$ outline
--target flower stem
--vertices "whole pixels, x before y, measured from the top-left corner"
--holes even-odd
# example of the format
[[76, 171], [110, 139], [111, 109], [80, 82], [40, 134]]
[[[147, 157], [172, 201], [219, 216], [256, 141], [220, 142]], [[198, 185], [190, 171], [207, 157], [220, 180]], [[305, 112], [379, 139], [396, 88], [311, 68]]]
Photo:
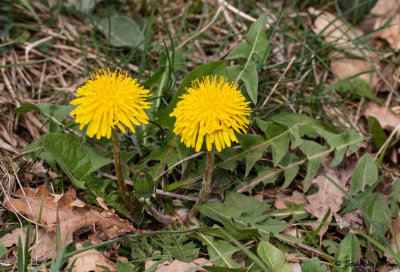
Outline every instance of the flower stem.
[[[214, 161], [215, 148], [213, 144], [212, 150], [207, 152], [206, 164], [206, 168], [202, 184], [202, 187], [199, 194], [198, 200], [196, 201], [195, 205], [201, 205], [206, 199], [209, 193], [211, 186], [212, 176]], [[188, 217], [192, 216], [192, 217], [197, 215], [198, 214], [198, 210], [197, 209], [193, 207], [188, 214]]]
[[120, 192], [121, 195], [125, 204], [130, 212], [134, 214], [135, 213], [134, 206], [133, 202], [131, 198], [128, 194], [125, 186], [122, 171], [120, 157], [120, 151], [118, 137], [116, 129], [113, 128], [112, 130], [113, 152], [114, 162], [116, 174]]

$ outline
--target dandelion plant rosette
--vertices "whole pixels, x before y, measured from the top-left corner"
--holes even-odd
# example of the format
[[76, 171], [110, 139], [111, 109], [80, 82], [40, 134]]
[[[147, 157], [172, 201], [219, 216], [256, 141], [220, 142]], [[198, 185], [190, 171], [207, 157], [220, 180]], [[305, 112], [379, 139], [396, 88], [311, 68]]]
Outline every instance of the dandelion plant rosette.
[[187, 93], [183, 94], [175, 109], [169, 116], [176, 117], [174, 128], [174, 133], [181, 136], [181, 140], [186, 146], [195, 148], [197, 152], [200, 151], [205, 138], [207, 150], [211, 151], [214, 144], [218, 152], [226, 147], [230, 147], [232, 142], [238, 142], [234, 132], [245, 133], [250, 122], [247, 118], [252, 111], [249, 107], [249, 103], [238, 89], [238, 85], [234, 85], [222, 76], [217, 81], [217, 76], [205, 76], [202, 81], [197, 80], [193, 81], [191, 87], [186, 89]]
[[[205, 200], [211, 187], [211, 181], [214, 159], [214, 152], [216, 147], [218, 152], [227, 147], [230, 147], [232, 142], [238, 142], [234, 132], [245, 133], [250, 122], [247, 118], [251, 112], [249, 105], [236, 84], [231, 83], [223, 77], [211, 76], [205, 76], [201, 81], [198, 79], [192, 82], [192, 86], [186, 89], [186, 93], [181, 96], [179, 101], [170, 116], [176, 118], [173, 132], [181, 137], [181, 141], [188, 147], [194, 148], [198, 153], [201, 149], [205, 139], [207, 151], [206, 169], [198, 200], [195, 202], [198, 206]], [[190, 217], [197, 214], [197, 210], [193, 209], [189, 213]]]
[[136, 213], [134, 202], [131, 198], [126, 189], [122, 173], [118, 137], [116, 128], [119, 128], [124, 134], [126, 131], [125, 126], [135, 133], [134, 125], [147, 124], [149, 119], [144, 110], [149, 108], [151, 103], [146, 100], [151, 94], [134, 79], [128, 76], [128, 73], [124, 73], [117, 68], [113, 73], [108, 69], [98, 71], [92, 74], [90, 79], [81, 87], [77, 91], [77, 98], [69, 103], [77, 106], [70, 114], [76, 116], [75, 122], [80, 124], [80, 130], [87, 126], [86, 134], [90, 137], [96, 136], [97, 140], [103, 137], [110, 138], [112, 135], [114, 164], [118, 183], [121, 195], [128, 209], [134, 214]]
[[107, 71], [103, 70], [93, 73], [90, 80], [84, 85], [77, 90], [77, 98], [69, 103], [78, 106], [70, 113], [77, 116], [75, 122], [80, 124], [80, 129], [83, 129], [87, 124], [87, 135], [92, 138], [95, 134], [97, 139], [103, 137], [110, 138], [112, 133], [112, 129], [118, 127], [124, 134], [126, 131], [124, 126], [128, 127], [132, 132], [136, 132], [132, 124], [139, 125], [142, 123], [147, 124], [149, 119], [144, 110], [149, 108], [151, 103], [146, 101], [150, 95], [148, 90], [143, 87], [134, 79], [123, 73], [117, 68], [112, 74], [109, 69]]

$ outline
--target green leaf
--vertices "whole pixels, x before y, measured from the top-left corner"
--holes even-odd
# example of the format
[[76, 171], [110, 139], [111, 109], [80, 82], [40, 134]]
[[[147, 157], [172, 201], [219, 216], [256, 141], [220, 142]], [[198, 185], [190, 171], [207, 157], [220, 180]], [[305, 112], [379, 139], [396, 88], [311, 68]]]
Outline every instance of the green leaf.
[[309, 188], [311, 184], [312, 180], [315, 176], [316, 173], [323, 158], [325, 158], [330, 153], [328, 148], [322, 146], [315, 142], [307, 140], [306, 139], [300, 147], [299, 147], [301, 151], [305, 154], [306, 154], [308, 161], [307, 169], [307, 173], [304, 182], [304, 192], [308, 191]]
[[368, 83], [364, 80], [358, 77], [356, 77], [351, 81], [344, 85], [340, 88], [337, 90], [343, 93], [354, 95], [360, 98], [364, 97], [382, 104], [382, 99], [378, 98]]
[[237, 76], [241, 73], [242, 69], [243, 68], [239, 65], [232, 65], [234, 66], [229, 66], [226, 68], [227, 72], [227, 76], [230, 81], [231, 81], [236, 78], [237, 78]]
[[55, 132], [59, 130], [62, 123], [67, 116], [70, 112], [75, 106], [71, 105], [60, 105], [45, 103], [41, 103], [37, 106], [32, 104], [26, 103], [20, 107], [15, 110], [15, 113], [24, 114], [32, 110], [40, 111], [44, 120], [50, 120], [50, 132]]
[[175, 118], [170, 117], [169, 114], [173, 111], [181, 96], [186, 92], [186, 88], [190, 87], [193, 80], [200, 79], [204, 76], [211, 75], [218, 75], [226, 72], [225, 61], [215, 61], [217, 62], [212, 62], [200, 65], [200, 66], [191, 72], [185, 77], [171, 101], [169, 105], [166, 109], [156, 113], [155, 114], [159, 119], [160, 122], [163, 127], [167, 127], [172, 128], [175, 121]]
[[[246, 42], [241, 42], [243, 43], [238, 44], [229, 54], [226, 58], [227, 59], [246, 58], [250, 55], [252, 49], [250, 44]], [[229, 70], [229, 67], [228, 68]]]
[[267, 48], [268, 44], [267, 36], [266, 35], [266, 30], [267, 14], [265, 11], [251, 26], [248, 33], [248, 39], [250, 43], [252, 46], [252, 51], [258, 55], [260, 57], [263, 55]]
[[325, 247], [328, 253], [328, 254], [332, 254], [336, 253], [337, 250], [339, 246], [339, 243], [335, 241], [326, 239], [322, 241], [323, 248], [324, 247]]
[[117, 259], [116, 267], [118, 272], [130, 272], [135, 270], [135, 265], [131, 263], [125, 263], [118, 260]]
[[38, 105], [41, 111], [44, 120], [50, 120], [50, 132], [56, 132], [60, 129], [60, 125], [62, 125], [62, 123], [75, 106], [73, 105], [59, 105], [46, 103], [42, 103]]
[[[255, 178], [257, 180], [261, 179], [263, 184], [266, 185], [271, 183], [275, 183], [279, 176], [279, 172], [275, 170], [277, 169], [267, 167], [263, 165], [256, 164], [255, 167], [257, 174]], [[252, 186], [248, 189], [251, 190]]]
[[[374, 184], [364, 191], [359, 195], [354, 198], [354, 199], [357, 203], [361, 203], [365, 198], [371, 194], [371, 193], [380, 182], [383, 178], [385, 176], [386, 172], [381, 175], [381, 176]], [[347, 199], [342, 203], [341, 208], [342, 209], [344, 209], [339, 213], [342, 215], [343, 215], [352, 210], [356, 208], [356, 205], [348, 199]]]
[[17, 262], [17, 271], [20, 271], [25, 272], [24, 259], [28, 257], [28, 253], [27, 252], [25, 256], [24, 254], [21, 239], [20, 235], [19, 237], [18, 235], [18, 245]]
[[197, 257], [199, 253], [199, 248], [196, 248], [196, 244], [192, 241], [187, 242], [188, 238], [186, 235], [181, 234], [177, 236], [167, 235], [169, 236], [161, 236], [159, 237], [161, 241], [159, 245], [163, 250], [163, 254], [183, 262], [190, 262], [194, 261]]
[[99, 23], [99, 28], [110, 42], [112, 46], [119, 47], [131, 47], [135, 48], [137, 47], [143, 51], [144, 45], [144, 41], [145, 39], [143, 34], [136, 22], [125, 16], [116, 15], [109, 18], [102, 18]]
[[[232, 148], [226, 148], [216, 154], [218, 156], [224, 161], [234, 156], [239, 154], [240, 152], [239, 150]], [[243, 158], [240, 156], [235, 160], [230, 160], [227, 162], [220, 165], [218, 166], [221, 168], [228, 170], [232, 170], [236, 169], [238, 160], [240, 160]]]
[[259, 229], [259, 230], [263, 230], [265, 232], [272, 233], [276, 234], [281, 232], [285, 229], [291, 225], [282, 221], [271, 218], [268, 218], [266, 221], [255, 225], [255, 227]]
[[157, 110], [161, 102], [161, 100], [164, 91], [167, 86], [168, 80], [169, 69], [167, 67], [163, 67], [159, 69], [148, 79], [148, 81], [143, 85], [147, 88], [152, 88], [152, 95], [155, 99], [151, 105], [149, 106], [151, 106], [153, 110]]
[[366, 152], [359, 160], [357, 165], [354, 170], [353, 176], [351, 180], [351, 186], [350, 191], [352, 195], [356, 194], [356, 193], [364, 191], [366, 186], [370, 186], [374, 184], [378, 178], [378, 171], [374, 161], [372, 157]]
[[255, 216], [264, 214], [270, 207], [268, 204], [242, 194], [235, 193], [230, 191], [229, 190], [226, 194], [224, 203], [229, 206], [235, 207], [247, 210], [247, 214], [250, 215]]
[[15, 113], [20, 114], [24, 114], [28, 112], [33, 110], [38, 111], [40, 111], [40, 108], [37, 106], [33, 104], [27, 103], [24, 104], [18, 108], [14, 110]]
[[317, 258], [315, 257], [303, 262], [301, 265], [301, 271], [304, 272], [327, 272], [328, 270], [326, 266], [321, 264], [320, 260]]
[[322, 137], [326, 140], [330, 147], [335, 149], [335, 154], [330, 166], [332, 167], [336, 167], [341, 161], [347, 149], [347, 145], [344, 145], [344, 140], [342, 135], [337, 134], [329, 132], [325, 130], [320, 127], [314, 127], [321, 137]]
[[2, 244], [0, 244], [0, 258], [4, 256], [8, 251], [7, 247], [6, 247]]
[[[256, 146], [265, 142], [264, 138], [262, 136], [253, 134], [237, 134], [237, 137], [241, 146], [242, 146], [243, 150], [244, 151], [254, 146]], [[263, 156], [264, 152], [264, 148], [258, 148], [252, 152], [247, 152], [244, 156], [246, 162], [246, 166], [245, 177], [249, 174], [250, 171], [258, 160]]]
[[384, 236], [387, 231], [389, 225], [391, 221], [391, 213], [389, 208], [382, 195], [378, 193], [374, 193], [366, 198], [362, 206], [365, 210], [366, 213], [376, 225], [377, 229], [373, 226], [369, 220], [364, 220], [367, 228], [368, 233], [376, 237], [377, 232], [381, 232]]
[[269, 215], [264, 213], [271, 207], [267, 204], [259, 201], [244, 195], [231, 192], [226, 192], [225, 203], [214, 203], [210, 202], [196, 207], [201, 213], [211, 218], [216, 221], [221, 222], [221, 218], [228, 220], [232, 220], [236, 224], [235, 226], [240, 228], [247, 227], [252, 224], [264, 221]]
[[286, 189], [291, 183], [297, 175], [299, 170], [299, 166], [297, 162], [301, 161], [301, 158], [291, 153], [287, 153], [283, 158], [281, 162], [281, 165], [285, 167], [284, 174], [285, 180], [281, 187], [281, 189]]
[[394, 183], [391, 188], [390, 198], [395, 201], [400, 202], [400, 179], [397, 179]]
[[46, 151], [51, 154], [66, 173], [71, 180], [76, 183], [75, 185], [80, 188], [85, 188], [83, 180], [89, 176], [89, 174], [95, 171], [101, 167], [112, 162], [112, 160], [101, 155], [96, 151], [82, 142], [82, 138], [71, 134], [50, 133], [41, 137], [41, 142]]
[[252, 24], [249, 30], [248, 37], [249, 42], [245, 42], [238, 45], [227, 57], [227, 59], [242, 58], [247, 58], [246, 62], [244, 66], [239, 72], [237, 68], [232, 68], [230, 75], [235, 75], [235, 83], [238, 83], [240, 79], [244, 82], [247, 92], [250, 98], [254, 104], [257, 104], [258, 82], [258, 75], [255, 64], [253, 60], [253, 54], [257, 54], [260, 59], [266, 50], [268, 45], [265, 28], [267, 19], [267, 13], [263, 13], [256, 22]]
[[233, 246], [229, 243], [225, 241], [217, 239], [209, 235], [199, 233], [199, 235], [205, 245], [207, 245], [207, 249], [211, 262], [215, 265], [223, 267], [234, 268], [241, 268], [240, 264], [235, 261], [232, 257], [233, 254], [239, 250], [239, 249]]
[[226, 58], [228, 59], [243, 58], [250, 59], [254, 53], [261, 57], [264, 53], [268, 46], [268, 42], [265, 29], [266, 27], [267, 13], [263, 13], [251, 26], [248, 33], [248, 38], [249, 42], [243, 42], [236, 46]]
[[368, 119], [368, 133], [371, 134], [372, 134], [372, 140], [375, 147], [375, 148], [379, 150], [386, 141], [388, 137], [382, 128], [379, 122], [375, 117], [371, 116], [369, 116]]
[[241, 79], [244, 83], [247, 93], [252, 102], [256, 105], [257, 104], [258, 84], [258, 75], [254, 61], [250, 60], [248, 63], [243, 69]]
[[261, 241], [258, 246], [257, 251], [258, 254], [261, 258], [268, 266], [273, 272], [291, 272], [292, 270], [283, 253], [277, 248], [268, 242], [266, 241]]
[[348, 233], [345, 237], [340, 244], [338, 249], [335, 255], [335, 260], [334, 258], [335, 264], [334, 271], [346, 271], [351, 272], [353, 268], [352, 266], [346, 265], [346, 263], [353, 263], [356, 261], [359, 248], [358, 247], [358, 241], [355, 235]]
[[224, 226], [227, 232], [235, 238], [235, 239], [240, 240], [247, 240], [253, 238], [255, 238], [260, 236], [257, 229], [253, 228], [249, 228], [239, 227], [236, 226], [234, 221], [230, 220], [228, 220], [224, 217], [220, 216], [219, 220]]
[[348, 156], [352, 154], [358, 150], [360, 146], [364, 139], [363, 138], [358, 132], [353, 129], [352, 129], [346, 134], [344, 139], [344, 143], [348, 146], [347, 155]]
[[[289, 148], [290, 136], [286, 134], [286, 135], [282, 136], [271, 142], [272, 153], [273, 157], [273, 162], [275, 168], [286, 154]], [[259, 127], [264, 133], [267, 139], [268, 140], [272, 139], [278, 136], [286, 131], [286, 130], [283, 126], [273, 122], [260, 120], [257, 117], [256, 122]]]
[[319, 135], [315, 131], [314, 126], [322, 126], [318, 121], [306, 115], [302, 114], [286, 112], [281, 112], [274, 115], [269, 119], [272, 121], [282, 125], [288, 128], [291, 136], [291, 150], [301, 145], [304, 141], [301, 137], [305, 135], [309, 137], [315, 137]]

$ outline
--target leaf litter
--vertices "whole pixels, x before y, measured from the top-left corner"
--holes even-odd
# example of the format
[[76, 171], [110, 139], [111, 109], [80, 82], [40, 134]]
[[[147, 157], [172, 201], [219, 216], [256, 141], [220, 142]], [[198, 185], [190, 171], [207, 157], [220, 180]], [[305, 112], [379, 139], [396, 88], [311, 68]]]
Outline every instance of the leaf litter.
[[[71, 272], [85, 272], [89, 271], [98, 272], [108, 271], [112, 272], [116, 272], [117, 270], [116, 264], [105, 256], [100, 252], [94, 249], [91, 249], [77, 254], [70, 258], [67, 265], [66, 270], [71, 268], [74, 263], [73, 269], [72, 267]], [[83, 245], [80, 243], [76, 243], [76, 249], [78, 250], [83, 248]]]
[[398, 126], [400, 125], [400, 114], [396, 114], [391, 111], [391, 110], [384, 106], [382, 106], [374, 102], [370, 102], [366, 107], [363, 113], [363, 115], [367, 118], [371, 116], [377, 119], [382, 128], [387, 130], [392, 131]]
[[[199, 258], [190, 263], [180, 262], [182, 261], [175, 260], [171, 263], [170, 261], [166, 261], [158, 265], [154, 271], [157, 272], [185, 272], [190, 270], [191, 271], [205, 271], [207, 270], [201, 268], [201, 266], [210, 266], [211, 264], [209, 261], [204, 258]], [[145, 265], [145, 269], [147, 269], [151, 267], [151, 266], [157, 262], [153, 261], [147, 261]]]
[[[341, 20], [336, 16], [331, 13], [325, 11], [323, 12], [310, 7], [309, 12], [317, 16], [312, 27], [312, 29], [316, 34], [323, 35], [326, 42], [334, 45], [338, 49], [330, 51], [330, 66], [335, 75], [340, 79], [345, 79], [360, 74], [358, 77], [371, 84], [372, 89], [377, 86], [379, 80], [376, 73], [371, 73], [373, 67], [371, 61], [378, 67], [378, 61], [377, 56], [373, 51], [363, 50], [363, 51], [370, 60], [369, 62], [360, 51], [359, 49], [355, 47], [354, 41], [363, 35], [363, 32], [355, 27], [349, 29], [349, 25]], [[347, 54], [342, 53], [343, 49]], [[349, 54], [353, 55], [352, 57], [348, 56]]]
[[349, 166], [341, 169], [339, 167], [334, 169], [330, 168], [326, 173], [315, 178], [311, 183], [318, 187], [318, 192], [306, 197], [308, 203], [305, 208], [305, 210], [316, 217], [319, 221], [311, 225], [314, 230], [318, 228], [329, 210], [331, 210], [324, 224], [319, 231], [320, 241], [322, 241], [322, 238], [327, 231], [330, 223], [333, 217], [340, 209], [342, 204], [345, 199], [345, 196], [327, 177], [332, 179], [346, 191], [348, 191], [347, 184], [352, 174], [353, 166]]
[[[39, 228], [37, 235], [34, 230], [30, 232], [30, 242], [32, 242], [36, 235], [36, 243], [32, 247], [32, 256], [35, 261], [43, 261], [52, 258], [54, 253], [56, 236], [54, 232], [47, 232], [44, 228]], [[12, 232], [7, 234], [0, 238], [0, 244], [2, 244], [8, 248], [18, 245], [18, 238], [20, 238], [22, 243], [26, 240], [27, 226], [22, 227], [24, 228], [15, 228]], [[17, 251], [13, 250], [15, 254], [16, 256]]]
[[[68, 234], [66, 245], [73, 243], [73, 235], [76, 231], [89, 226], [95, 225], [96, 233], [102, 240], [113, 239], [128, 233], [137, 232], [133, 225], [126, 220], [122, 219], [111, 210], [102, 210], [96, 207], [86, 204], [77, 198], [75, 190], [71, 188], [64, 194], [50, 194], [43, 184], [36, 190], [29, 188], [20, 189], [16, 192], [15, 196], [8, 199], [5, 204], [9, 209], [18, 214], [21, 213], [29, 217], [34, 223], [38, 223], [38, 217], [42, 206], [42, 211], [40, 223], [39, 237], [45, 236], [46, 240], [44, 240], [42, 246], [39, 242], [38, 259], [46, 259], [52, 257], [41, 252], [48, 249], [50, 238], [55, 245], [55, 237], [57, 221], [59, 222], [61, 234], [61, 244], [63, 244], [66, 236]], [[10, 244], [16, 244], [15, 240], [21, 233], [21, 229], [17, 229], [8, 236], [3, 237]]]

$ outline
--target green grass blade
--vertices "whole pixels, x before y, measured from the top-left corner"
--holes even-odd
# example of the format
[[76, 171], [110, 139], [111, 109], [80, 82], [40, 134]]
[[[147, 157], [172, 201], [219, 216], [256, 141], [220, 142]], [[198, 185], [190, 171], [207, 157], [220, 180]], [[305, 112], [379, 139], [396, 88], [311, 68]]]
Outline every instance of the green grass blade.
[[17, 262], [17, 271], [20, 272], [24, 272], [26, 271], [24, 267], [24, 254], [21, 240], [19, 235], [18, 240], [18, 245]]

